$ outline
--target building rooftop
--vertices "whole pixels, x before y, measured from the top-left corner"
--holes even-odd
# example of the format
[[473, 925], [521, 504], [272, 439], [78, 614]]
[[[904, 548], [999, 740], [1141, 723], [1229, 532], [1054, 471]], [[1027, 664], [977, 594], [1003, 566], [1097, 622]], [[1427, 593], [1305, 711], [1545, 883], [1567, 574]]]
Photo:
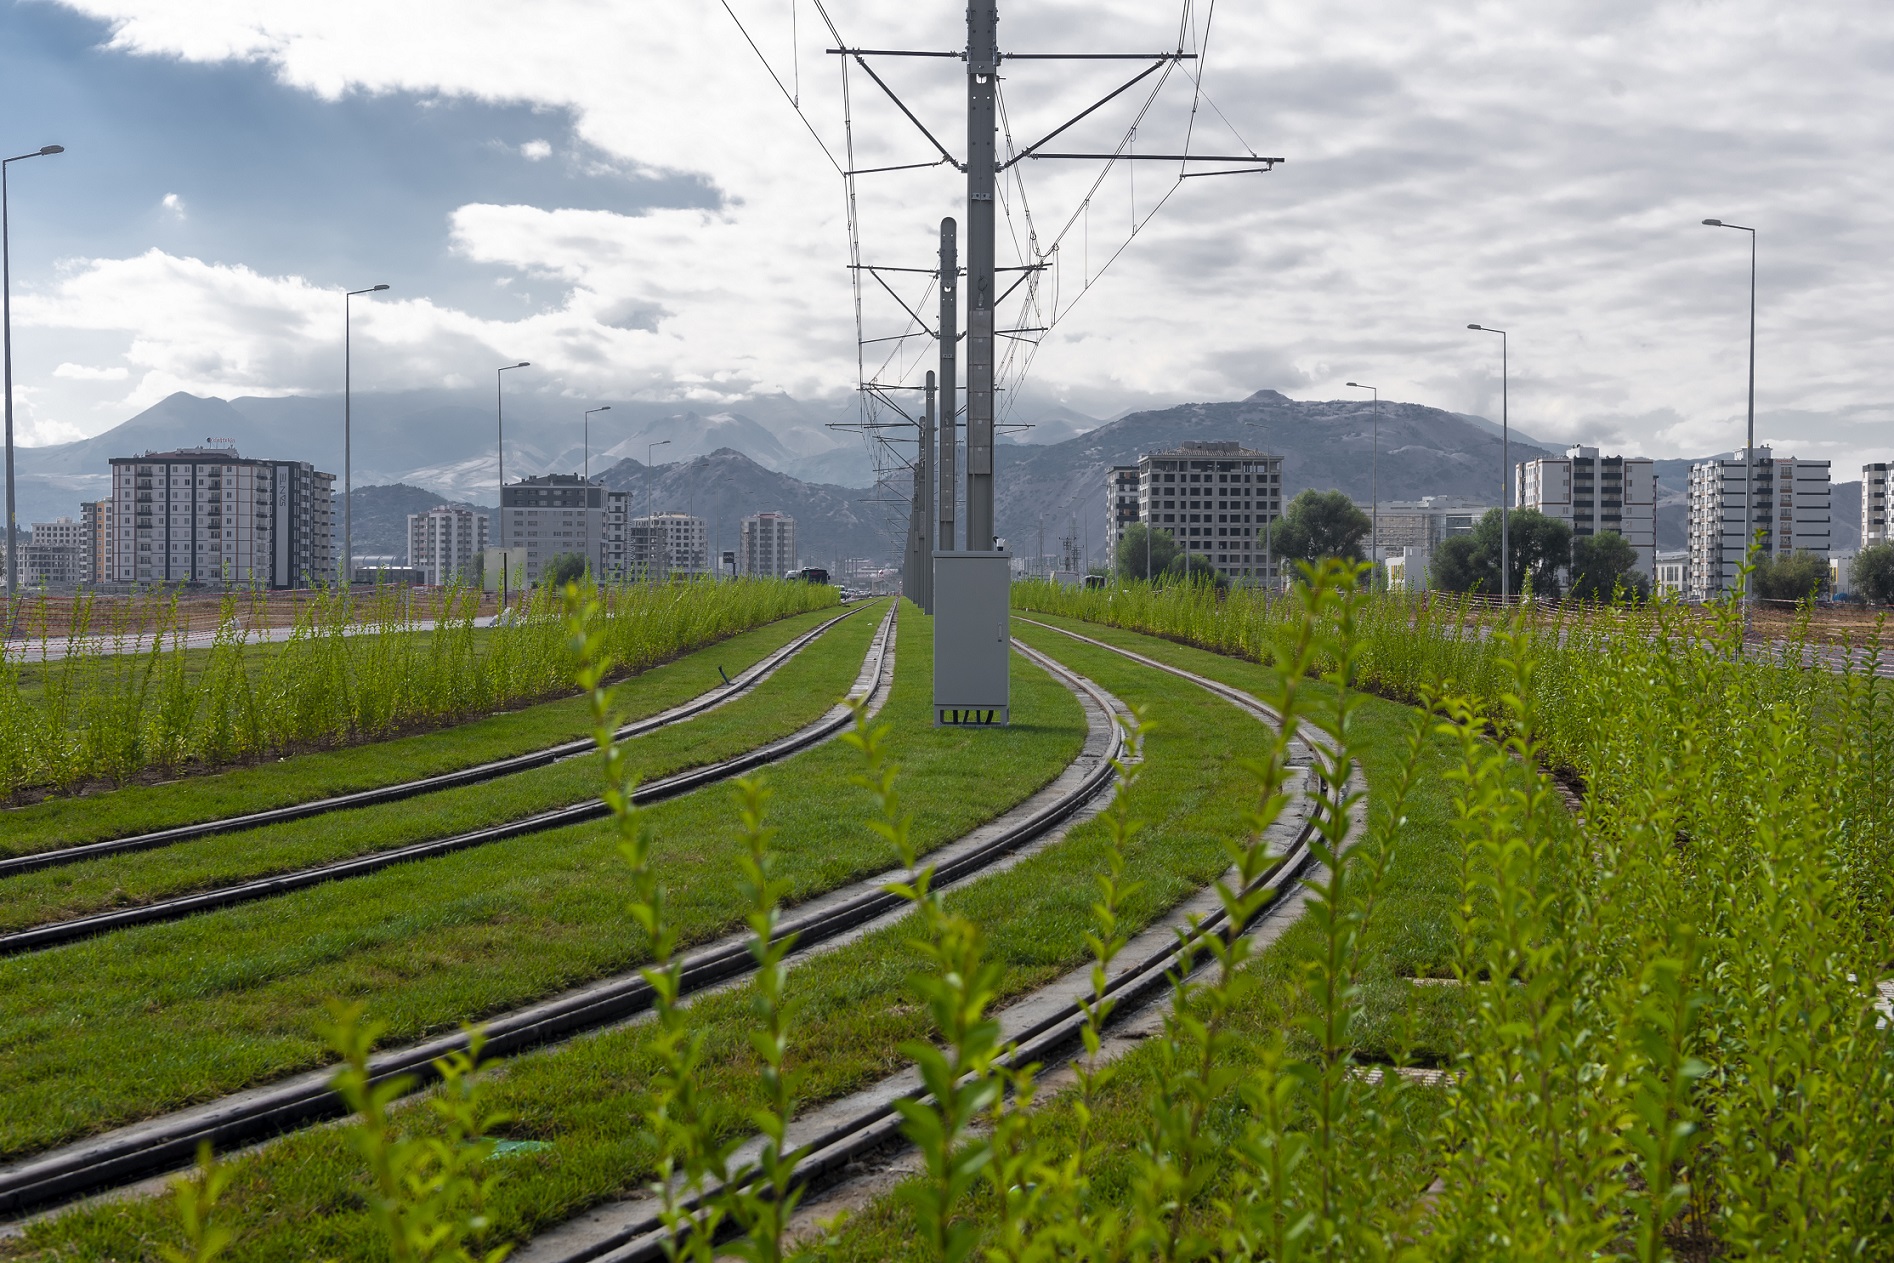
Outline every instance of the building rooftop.
[[1174, 448], [1144, 453], [1146, 457], [1207, 457], [1237, 459], [1280, 459], [1276, 454], [1249, 449], [1236, 441], [1213, 441], [1185, 440]]

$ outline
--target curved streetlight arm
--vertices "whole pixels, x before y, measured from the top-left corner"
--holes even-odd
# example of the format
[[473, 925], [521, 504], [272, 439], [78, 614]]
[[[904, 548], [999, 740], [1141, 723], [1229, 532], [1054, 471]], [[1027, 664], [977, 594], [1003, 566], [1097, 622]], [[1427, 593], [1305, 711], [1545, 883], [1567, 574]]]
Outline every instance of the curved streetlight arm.
[[352, 307], [351, 301], [353, 297], [385, 291], [391, 287], [384, 283], [352, 291], [345, 291], [345, 410], [344, 507], [345, 527], [341, 561], [342, 579], [345, 586], [353, 584], [352, 523]]
[[584, 411], [583, 415], [584, 435], [584, 458], [583, 475], [586, 481], [589, 482], [589, 417], [595, 413], [610, 410], [610, 406], [606, 405]]

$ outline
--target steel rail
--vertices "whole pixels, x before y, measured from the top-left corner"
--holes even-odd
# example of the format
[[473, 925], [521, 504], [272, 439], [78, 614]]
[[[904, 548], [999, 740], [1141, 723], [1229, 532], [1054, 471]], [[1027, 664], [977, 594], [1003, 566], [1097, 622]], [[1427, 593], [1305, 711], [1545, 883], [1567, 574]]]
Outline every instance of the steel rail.
[[[304, 869], [148, 903], [37, 925], [0, 935], [0, 958], [40, 951], [130, 927], [174, 921], [215, 910], [270, 899], [330, 882], [368, 875], [396, 865], [438, 857], [508, 839], [544, 832], [604, 817], [610, 812], [603, 800], [595, 798], [481, 829], [365, 854]], [[778, 760], [828, 738], [850, 722], [851, 714], [845, 701], [796, 732], [733, 757], [638, 785], [632, 799], [638, 806], [661, 801]], [[885, 648], [896, 610], [892, 606], [866, 657], [872, 659]], [[585, 751], [597, 748], [587, 739]]]
[[[589, 737], [453, 771], [391, 785], [146, 833], [64, 847], [0, 859], [0, 878], [122, 853], [161, 848], [183, 842], [389, 802], [479, 783], [584, 755], [597, 748]], [[617, 729], [613, 740], [631, 739], [696, 716], [718, 706], [764, 680], [823, 633], [864, 607], [858, 605], [802, 634], [726, 682], [682, 704]]]
[[[0, 1215], [16, 1215], [188, 1165], [203, 1140], [221, 1149], [265, 1139], [343, 1114], [347, 1109], [330, 1087], [331, 1066], [47, 1151], [0, 1169]], [[1123, 749], [1109, 693], [1074, 673], [1021, 646], [1022, 656], [1048, 666], [1067, 687], [1088, 694], [1104, 717], [1086, 743], [1099, 745], [1086, 768], [1084, 751], [1067, 773], [1075, 783], [1054, 792], [1057, 783], [972, 834], [935, 852], [937, 886], [965, 881], [1049, 833], [1111, 788], [1115, 761]], [[623, 1022], [648, 1010], [654, 994], [639, 968], [484, 1021], [484, 1060], [503, 1058]], [[913, 875], [900, 871], [875, 875], [815, 901], [801, 915], [785, 918], [777, 934], [797, 936], [790, 960], [906, 906], [884, 887]], [[690, 996], [748, 974], [755, 965], [743, 930], [684, 957], [682, 994]], [[435, 1079], [434, 1061], [468, 1046], [465, 1032], [458, 1032], [372, 1056], [369, 1072], [374, 1083], [411, 1075], [417, 1088]], [[871, 711], [880, 709], [891, 683], [892, 621], [880, 649], [867, 699]]]
[[[1312, 811], [1303, 820], [1275, 865], [1243, 893], [1267, 896], [1245, 924], [1231, 928], [1222, 905], [1194, 921], [1186, 902], [1175, 906], [1167, 917], [1139, 936], [1169, 928], [1165, 943], [1112, 974], [1104, 990], [1114, 1007], [1102, 1025], [1109, 1029], [1185, 969], [1195, 969], [1210, 935], [1223, 934], [1226, 939], [1254, 931], [1288, 907], [1286, 898], [1316, 859], [1308, 843], [1317, 823]], [[897, 1090], [888, 1090], [888, 1081], [861, 1094], [871, 1099], [862, 1110], [795, 1146], [804, 1153], [794, 1169], [798, 1188], [819, 1182], [864, 1155], [898, 1141], [902, 1121], [897, 1102], [932, 1099], [910, 1072]], [[515, 1253], [522, 1263], [651, 1263], [668, 1257], [672, 1235], [655, 1208], [639, 1213], [631, 1208], [652, 1205], [644, 1198], [627, 1206], [628, 1216], [614, 1228], [598, 1227], [569, 1244], [542, 1239]], [[1079, 1042], [1091, 996], [1087, 987], [1082, 1001], [1077, 998], [1011, 1032], [1011, 1047], [995, 1061], [1009, 1070], [1050, 1061]], [[1269, 723], [1281, 723], [1277, 711], [1249, 695], [1213, 680], [1068, 631], [1073, 638], [1185, 679]], [[1013, 1010], [1072, 984], [1070, 975], [1008, 1004]], [[680, 1199], [680, 1207], [694, 1216], [717, 1189]], [[737, 1174], [745, 1185], [757, 1177], [753, 1164]], [[1015, 644], [1038, 662], [1050, 658]], [[1352, 768], [1349, 783], [1359, 787], [1361, 772]], [[1310, 732], [1305, 740], [1325, 741], [1320, 734]], [[1021, 619], [1046, 630], [1065, 630]]]

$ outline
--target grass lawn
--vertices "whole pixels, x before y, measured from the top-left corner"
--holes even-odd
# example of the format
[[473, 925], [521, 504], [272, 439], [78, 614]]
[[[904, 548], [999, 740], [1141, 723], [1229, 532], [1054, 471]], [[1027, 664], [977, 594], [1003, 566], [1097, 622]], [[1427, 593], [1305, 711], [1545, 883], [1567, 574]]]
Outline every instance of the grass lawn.
[[[431, 732], [359, 746], [290, 756], [261, 765], [242, 766], [158, 785], [135, 785], [81, 797], [58, 797], [20, 808], [0, 809], [0, 855], [16, 855], [150, 831], [318, 799], [432, 775], [538, 749], [584, 735], [589, 720], [586, 700], [572, 698], [535, 705]], [[666, 710], [719, 684], [718, 667], [733, 675], [838, 612], [832, 608], [795, 616], [737, 635], [636, 675], [620, 685], [619, 698], [628, 721]], [[863, 610], [844, 624], [875, 620], [879, 610]]]
[[[1451, 917], [1457, 898], [1458, 843], [1453, 830], [1450, 788], [1442, 775], [1459, 760], [1451, 741], [1435, 737], [1426, 752], [1421, 776], [1407, 807], [1407, 823], [1367, 938], [1363, 985], [1367, 1019], [1355, 1029], [1355, 1046], [1361, 1059], [1435, 1061], [1452, 1049], [1447, 1026], [1455, 996], [1451, 987], [1416, 987], [1405, 978], [1448, 973], [1452, 949]], [[1106, 1196], [1127, 1197], [1133, 1167], [1130, 1157], [1150, 1134], [1150, 1101], [1160, 1087], [1161, 1062], [1153, 1045], [1128, 1053], [1094, 1120], [1094, 1139], [1108, 1155], [1094, 1173], [1094, 1183]], [[1292, 926], [1253, 966], [1260, 984], [1234, 1022], [1236, 1058], [1244, 1068], [1254, 1065], [1254, 1053], [1307, 1003], [1300, 986], [1303, 968], [1320, 957], [1325, 943], [1307, 921]], [[885, 1195], [853, 1217], [832, 1238], [809, 1244], [805, 1258], [830, 1263], [923, 1259], [911, 1213], [892, 1195]], [[1434, 1162], [1424, 1142], [1437, 1113], [1438, 1093], [1422, 1089], [1403, 1094], [1378, 1137], [1397, 1158], [1385, 1165], [1407, 1176], [1388, 1183], [1383, 1191], [1392, 1205], [1411, 1205], [1431, 1180]], [[1035, 618], [1265, 696], [1270, 672], [1259, 664], [1203, 651], [1142, 634], [1035, 613]], [[1396, 775], [1412, 710], [1371, 698], [1362, 715], [1371, 735], [1363, 760], [1371, 797]], [[1067, 1098], [1054, 1098], [1041, 1106], [1055, 1147], [1079, 1131]], [[1015, 635], [1053, 645], [1066, 638], [1015, 623]], [[974, 1206], [991, 1206], [983, 1183]]]
[[[494, 825], [598, 796], [599, 785], [596, 759], [582, 757], [509, 775], [489, 782], [397, 801], [23, 874], [0, 882], [0, 930], [10, 930], [205, 889]], [[633, 739], [628, 746], [642, 778], [648, 780], [728, 758], [789, 734], [823, 715], [855, 681], [879, 623], [880, 610], [869, 610], [835, 627], [790, 660], [767, 680], [697, 718]]]
[[[13, 1156], [320, 1064], [328, 1059], [316, 1031], [328, 997], [361, 998], [389, 1028], [389, 1041], [408, 1041], [636, 965], [645, 954], [625, 915], [623, 870], [608, 826], [590, 825], [521, 838], [175, 924], [146, 927], [0, 964], [0, 1153]], [[897, 679], [887, 710], [919, 836], [930, 846], [950, 841], [1029, 795], [1067, 766], [1082, 744], [1086, 724], [1075, 697], [1035, 667], [1014, 662], [1015, 725], [999, 733], [938, 730], [931, 727], [931, 644], [922, 616], [908, 606], [897, 646]], [[832, 741], [768, 770], [790, 899], [803, 899], [887, 866], [883, 845], [862, 826], [868, 807], [847, 783], [858, 756]], [[659, 805], [648, 812], [675, 915], [692, 943], [711, 939], [740, 923], [741, 896], [733, 880], [734, 790], [720, 786]]]
[[[1161, 726], [1148, 742], [1138, 805], [1152, 827], [1135, 842], [1126, 879], [1146, 883], [1126, 910], [1132, 924], [1146, 924], [1220, 872], [1226, 863], [1219, 839], [1239, 829], [1252, 782], [1239, 763], [1264, 739], [1259, 722], [1195, 686], [1055, 635], [1019, 627], [1019, 636], [1090, 676], [1128, 702], [1145, 705]], [[637, 1187], [649, 1176], [651, 1155], [634, 1128], [654, 1066], [647, 1030], [635, 1025], [514, 1060], [493, 1080], [494, 1105], [516, 1116], [504, 1135], [552, 1142], [549, 1149], [507, 1160], [488, 1208], [505, 1236], [523, 1235]], [[800, 1006], [791, 1042], [805, 1101], [842, 1096], [900, 1069], [899, 1042], [927, 1035], [927, 1021], [904, 987], [919, 958], [906, 942], [914, 927], [902, 922], [798, 967], [790, 974], [790, 993]], [[240, 1239], [231, 1259], [377, 1258], [373, 1224], [360, 1208], [360, 1164], [343, 1133], [327, 1128], [302, 1134], [241, 1161], [231, 1197]], [[1101, 822], [1077, 826], [1061, 844], [953, 895], [952, 901], [986, 928], [990, 953], [1006, 966], [1004, 993], [1011, 998], [1045, 985], [1081, 960], [1107, 836]], [[141, 1200], [78, 1211], [31, 1233], [17, 1254], [99, 1259], [125, 1257], [169, 1237], [169, 1207]], [[729, 1132], [743, 1131], [742, 1111], [755, 1101], [754, 1064], [746, 1036], [752, 998], [749, 988], [736, 988], [693, 1005], [689, 1022], [705, 1035], [708, 1067], [702, 1091], [725, 1110]], [[930, 767], [909, 748], [898, 752], [903, 799], [930, 840], [937, 834]], [[858, 791], [844, 791], [847, 846], [877, 848], [859, 823], [868, 806]], [[784, 829], [784, 872], [794, 872], [802, 849], [799, 831]], [[989, 755], [1001, 733], [956, 736]], [[1022, 675], [1015, 674], [1016, 714], [1027, 719]]]

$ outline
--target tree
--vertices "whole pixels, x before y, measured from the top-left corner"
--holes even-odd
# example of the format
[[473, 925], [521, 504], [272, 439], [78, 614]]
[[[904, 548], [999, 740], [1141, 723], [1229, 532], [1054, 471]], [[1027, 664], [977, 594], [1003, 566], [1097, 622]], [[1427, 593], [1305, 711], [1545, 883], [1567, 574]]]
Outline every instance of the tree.
[[1787, 556], [1772, 558], [1765, 555], [1757, 558], [1756, 567], [1750, 578], [1750, 585], [1757, 596], [1764, 599], [1784, 601], [1800, 601], [1826, 591], [1830, 576], [1827, 561], [1808, 550], [1797, 550]]
[[1371, 519], [1339, 491], [1322, 492], [1305, 490], [1293, 499], [1280, 519], [1271, 528], [1270, 546], [1275, 556], [1282, 561], [1300, 560], [1314, 562], [1330, 556], [1361, 560], [1361, 544], [1371, 531]]
[[1856, 557], [1853, 563], [1850, 576], [1855, 592], [1867, 600], [1877, 604], [1894, 604], [1894, 545], [1882, 544], [1863, 549]]
[[1571, 546], [1570, 595], [1583, 599], [1605, 601], [1617, 599], [1620, 595], [1642, 597], [1648, 594], [1648, 580], [1634, 569], [1637, 560], [1635, 548], [1619, 532], [1607, 531], [1599, 534], [1574, 538]]
[[567, 552], [553, 556], [542, 571], [542, 582], [555, 587], [581, 580], [588, 570], [587, 558], [582, 554], [577, 552]]
[[[1511, 591], [1516, 595], [1526, 591], [1529, 579], [1531, 591], [1540, 597], [1555, 598], [1561, 594], [1559, 571], [1571, 561], [1571, 531], [1567, 523], [1530, 509], [1519, 509], [1510, 513], [1507, 532], [1511, 565]], [[1489, 510], [1469, 535], [1451, 537], [1436, 548], [1433, 566], [1434, 586], [1449, 591], [1475, 591], [1497, 595], [1501, 590], [1499, 566], [1501, 551], [1501, 510]]]
[[1431, 565], [1431, 583], [1437, 589], [1454, 592], [1498, 593], [1498, 573], [1493, 559], [1481, 551], [1474, 535], [1466, 534], [1448, 537], [1434, 550]]
[[1179, 553], [1166, 568], [1161, 580], [1167, 582], [1211, 585], [1221, 590], [1229, 586], [1229, 578], [1217, 570], [1209, 558], [1201, 554]]
[[1137, 581], [1161, 576], [1180, 551], [1170, 532], [1162, 530], [1150, 530], [1144, 523], [1132, 523], [1126, 530], [1119, 543], [1116, 560], [1119, 577], [1127, 581]]

